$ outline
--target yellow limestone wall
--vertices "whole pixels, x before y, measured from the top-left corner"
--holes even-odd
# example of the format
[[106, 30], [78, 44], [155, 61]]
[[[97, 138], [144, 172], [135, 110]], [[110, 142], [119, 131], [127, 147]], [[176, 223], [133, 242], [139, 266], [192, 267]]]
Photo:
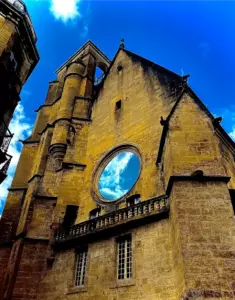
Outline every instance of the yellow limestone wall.
[[13, 23], [6, 19], [2, 16], [0, 16], [0, 55], [2, 54], [5, 49], [6, 49], [8, 44], [10, 40], [10, 39], [15, 32], [15, 27]]
[[[66, 206], [70, 204], [80, 206], [76, 223], [88, 220], [90, 211], [96, 207], [91, 192], [94, 172], [101, 159], [111, 150], [122, 144], [132, 144], [139, 150], [141, 157], [141, 171], [139, 179], [130, 194], [140, 194], [143, 201], [155, 196], [164, 195], [171, 175], [189, 175], [196, 170], [201, 169], [209, 176], [234, 176], [234, 170], [228, 166], [229, 159], [223, 160], [221, 143], [207, 114], [197, 105], [189, 94], [185, 93], [174, 113], [170, 121], [161, 163], [158, 167], [156, 161], [163, 128], [160, 124], [160, 116], [167, 117], [176, 101], [159, 81], [157, 74], [149, 67], [144, 67], [125, 52], [121, 50], [115, 60], [93, 106], [91, 116], [89, 113], [90, 99], [85, 97], [89, 80], [76, 77], [70, 80], [64, 89], [75, 88], [73, 91], [61, 90], [62, 99], [57, 99], [58, 93], [50, 92], [48, 104], [40, 109], [33, 133], [24, 148], [11, 189], [27, 187], [17, 232], [26, 234], [27, 240], [23, 253], [29, 253], [28, 247], [35, 249], [44, 249], [43, 241], [49, 243], [50, 224], [56, 223], [63, 218]], [[56, 254], [55, 261], [51, 268], [44, 266], [40, 285], [37, 276], [31, 275], [25, 261], [26, 255], [19, 264], [20, 271], [16, 282], [26, 282], [22, 287], [15, 286], [14, 293], [20, 299], [72, 299], [105, 299], [109, 300], [128, 299], [164, 300], [195, 299], [233, 299], [233, 271], [234, 239], [232, 235], [234, 229], [233, 214], [226, 183], [222, 182], [197, 183], [189, 181], [185, 182], [174, 182], [170, 194], [171, 209], [169, 218], [130, 230], [133, 238], [133, 258], [134, 268], [133, 279], [131, 283], [120, 286], [116, 279], [116, 257], [115, 236], [88, 244], [88, 265], [86, 283], [84, 289], [72, 290], [75, 258], [75, 249], [63, 250]], [[74, 142], [67, 145], [64, 162], [71, 164], [70, 168], [55, 171], [52, 159], [48, 151], [49, 144], [65, 142], [68, 124], [73, 125], [76, 131]], [[29, 254], [28, 265], [44, 260], [41, 253], [31, 259]], [[70, 93], [78, 93], [77, 98], [68, 102], [69, 106], [66, 111], [65, 101]], [[122, 100], [122, 109], [115, 113], [115, 105], [118, 100]], [[63, 81], [65, 73], [64, 69], [58, 75], [58, 80]], [[30, 278], [32, 287], [29, 292], [26, 278]], [[17, 191], [11, 191], [8, 198], [9, 201]], [[212, 278], [214, 272], [218, 272], [216, 282]], [[226, 146], [222, 149], [227, 153], [232, 150]], [[120, 62], [123, 67], [121, 71], [116, 70]], [[62, 110], [64, 119], [58, 121]], [[45, 250], [44, 263], [49, 254]], [[81, 83], [81, 87], [79, 91], [75, 87]], [[66, 119], [72, 111], [72, 119]], [[33, 245], [29, 246], [30, 240], [34, 240]], [[205, 266], [199, 266], [200, 260]], [[219, 224], [224, 220], [223, 227]]]

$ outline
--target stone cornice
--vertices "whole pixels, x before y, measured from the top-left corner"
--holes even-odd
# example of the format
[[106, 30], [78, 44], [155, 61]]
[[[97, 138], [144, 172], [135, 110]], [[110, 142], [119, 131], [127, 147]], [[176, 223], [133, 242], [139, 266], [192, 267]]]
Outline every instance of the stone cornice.
[[87, 165], [78, 163], [70, 162], [63, 162], [62, 164], [62, 168], [65, 169], [74, 169], [74, 168], [79, 170], [83, 170], [85, 169]]
[[[25, 40], [30, 49], [30, 56], [33, 62], [31, 66], [31, 68], [28, 75], [30, 74], [39, 60], [39, 56], [38, 51], [36, 45], [36, 40], [33, 35], [36, 33], [32, 33], [33, 29], [31, 28], [31, 24], [29, 24], [29, 22], [27, 12], [24, 15], [20, 12], [13, 6], [9, 3], [5, 2], [7, 1], [0, 0], [0, 10], [3, 15], [10, 21], [14, 23], [15, 26], [18, 26], [18, 29], [19, 33], [25, 37]], [[16, 22], [17, 19], [17, 24]]]
[[230, 179], [230, 177], [226, 176], [219, 176], [211, 175], [213, 176], [208, 175], [204, 176], [205, 175], [200, 176], [184, 175], [174, 175], [172, 176], [171, 176], [168, 182], [167, 188], [166, 191], [166, 195], [170, 195], [173, 185], [174, 182], [177, 181], [184, 181], [209, 182], [223, 182], [228, 183]]
[[23, 141], [24, 140], [20, 140], [18, 141], [25, 145], [26, 144], [40, 144], [40, 141], [31, 140], [27, 140]]
[[13, 187], [8, 189], [9, 192], [20, 191], [27, 191], [27, 187], [14, 187], [16, 188]]
[[71, 118], [60, 118], [56, 120], [52, 123], [50, 123], [52, 124], [48, 123], [43, 130], [39, 133], [37, 134], [41, 135], [49, 128], [53, 128], [57, 122], [62, 121], [66, 121], [71, 122], [72, 120], [76, 120], [88, 123], [92, 122], [92, 120], [87, 118], [73, 117]]
[[28, 181], [28, 183], [30, 183], [36, 178], [41, 178], [44, 176], [42, 175], [36, 174], [32, 176]]
[[39, 112], [42, 108], [46, 107], [50, 107], [54, 105], [55, 103], [61, 99], [61, 97], [56, 98], [51, 104], [46, 104], [40, 105], [38, 109], [34, 110], [34, 112]]

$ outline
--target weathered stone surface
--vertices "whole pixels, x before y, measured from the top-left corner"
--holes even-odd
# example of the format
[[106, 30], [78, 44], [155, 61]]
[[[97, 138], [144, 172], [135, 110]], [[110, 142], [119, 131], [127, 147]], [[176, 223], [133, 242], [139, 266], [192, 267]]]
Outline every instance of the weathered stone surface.
[[[234, 145], [219, 127], [214, 127], [211, 115], [186, 85], [182, 78], [123, 49], [119, 50], [103, 83], [94, 91], [93, 82], [96, 64], [106, 70], [111, 63], [90, 41], [63, 66], [59, 69], [57, 81], [51, 83], [45, 104], [39, 108], [38, 115], [32, 135], [24, 147], [3, 216], [9, 216], [13, 205], [22, 213], [18, 221], [17, 236], [14, 235], [13, 246], [21, 238], [23, 242], [16, 258], [14, 268], [6, 261], [10, 253], [9, 247], [0, 248], [0, 263], [6, 273], [14, 272], [15, 280], [12, 299], [22, 300], [41, 299], [47, 300], [78, 299], [112, 300], [125, 299], [167, 300], [194, 299], [234, 299], [235, 283], [234, 279], [235, 265], [235, 227], [231, 202], [228, 188], [234, 189]], [[109, 234], [89, 240], [87, 273], [84, 288], [74, 288], [75, 248], [86, 242], [75, 242], [68, 247], [53, 247], [53, 234], [63, 221], [67, 205], [79, 206], [76, 224], [89, 220], [89, 212], [97, 207], [92, 191], [96, 171], [103, 158], [121, 145], [130, 145], [138, 149], [141, 159], [141, 172], [137, 182], [127, 196], [140, 194], [142, 201], [168, 193], [170, 205], [169, 218], [155, 219], [145, 223], [136, 220], [136, 225], [129, 228], [123, 226]], [[131, 233], [133, 246], [133, 277], [129, 282], [116, 280], [116, 238], [125, 233]], [[53, 159], [61, 147], [66, 150], [59, 169], [54, 168]], [[114, 209], [126, 207], [124, 199]], [[116, 103], [122, 101], [121, 110], [115, 111]], [[109, 210], [102, 207], [101, 215]]]

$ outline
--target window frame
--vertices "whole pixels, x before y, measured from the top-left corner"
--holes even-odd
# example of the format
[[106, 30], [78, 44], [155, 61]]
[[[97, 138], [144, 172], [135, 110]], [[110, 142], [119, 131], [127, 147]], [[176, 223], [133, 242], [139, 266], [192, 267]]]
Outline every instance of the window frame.
[[[74, 275], [73, 286], [76, 288], [84, 288], [84, 287], [86, 284], [86, 279], [88, 267], [88, 246], [84, 246], [76, 249], [75, 254], [75, 262]], [[81, 254], [82, 256], [82, 263], [80, 275], [78, 275], [79, 273], [79, 258]], [[79, 284], [76, 283], [79, 281]], [[80, 277], [80, 279], [76, 279]]]
[[[116, 278], [118, 282], [127, 281], [125, 280], [129, 281], [133, 279], [133, 243], [132, 236], [131, 234], [128, 234], [121, 236], [116, 239]], [[123, 243], [124, 241], [124, 255], [122, 259], [124, 259], [123, 278], [119, 278], [121, 273], [120, 271], [122, 262], [121, 263], [120, 258], [121, 256], [120, 251], [121, 243]], [[128, 256], [128, 246], [131, 246], [129, 247], [130, 251]], [[128, 264], [128, 260], [129, 258], [129, 262]], [[129, 267], [129, 272], [128, 270]]]

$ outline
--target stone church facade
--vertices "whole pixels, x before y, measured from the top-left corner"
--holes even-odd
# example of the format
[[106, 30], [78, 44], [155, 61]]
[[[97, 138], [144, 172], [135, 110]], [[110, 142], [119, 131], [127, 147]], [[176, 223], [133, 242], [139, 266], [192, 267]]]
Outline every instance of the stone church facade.
[[[220, 125], [221, 118], [214, 118], [187, 83], [187, 76], [182, 77], [125, 49], [123, 41], [113, 60], [109, 60], [90, 40], [57, 70], [57, 79], [49, 83], [49, 88], [45, 103], [37, 109], [38, 116], [32, 134], [25, 142], [0, 224], [0, 277], [1, 299], [28, 300], [38, 299], [49, 300], [102, 299], [106, 300], [131, 299], [161, 300], [198, 299], [235, 299], [235, 224], [233, 206], [235, 184], [234, 143]], [[104, 169], [113, 158], [125, 151], [132, 153], [140, 160], [140, 171], [136, 182], [128, 192], [114, 201], [108, 201], [99, 192], [99, 179]], [[94, 80], [97, 66], [104, 72], [99, 80]]]

